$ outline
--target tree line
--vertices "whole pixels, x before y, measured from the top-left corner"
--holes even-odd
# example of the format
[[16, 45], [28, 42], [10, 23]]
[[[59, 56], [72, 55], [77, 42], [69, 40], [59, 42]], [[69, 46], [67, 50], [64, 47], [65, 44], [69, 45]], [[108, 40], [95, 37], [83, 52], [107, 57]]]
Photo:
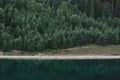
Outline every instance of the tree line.
[[103, 15], [106, 16], [110, 15], [114, 17], [120, 17], [120, 7], [119, 3], [120, 5], [120, 0], [73, 0], [71, 1], [75, 1], [79, 9], [84, 11], [85, 12], [89, 15], [93, 17], [102, 17]]
[[[57, 49], [66, 48], [85, 45], [94, 44], [103, 45], [107, 45], [111, 44], [118, 45], [120, 44], [120, 24], [119, 13], [120, 9], [118, 4], [120, 0], [115, 0], [115, 3], [113, 0], [0, 0], [0, 50], [8, 51], [14, 49], [28, 51], [42, 51], [46, 49]], [[113, 5], [113, 1], [114, 2], [114, 6], [115, 14], [113, 14], [113, 8], [110, 6]]]

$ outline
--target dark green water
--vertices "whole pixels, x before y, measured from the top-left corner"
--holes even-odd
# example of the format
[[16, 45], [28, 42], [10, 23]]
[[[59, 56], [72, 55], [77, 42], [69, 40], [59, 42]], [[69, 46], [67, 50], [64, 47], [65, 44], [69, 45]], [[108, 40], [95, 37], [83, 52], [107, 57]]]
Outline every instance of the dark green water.
[[16, 60], [0, 60], [0, 80], [120, 80], [120, 60], [93, 60], [73, 61], [34, 61]]

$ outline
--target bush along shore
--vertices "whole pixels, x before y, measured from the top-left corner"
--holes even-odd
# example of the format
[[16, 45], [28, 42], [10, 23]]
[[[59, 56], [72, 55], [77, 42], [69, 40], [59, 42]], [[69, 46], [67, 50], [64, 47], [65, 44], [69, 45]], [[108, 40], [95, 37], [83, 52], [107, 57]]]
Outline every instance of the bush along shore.
[[112, 6], [112, 4], [111, 0], [108, 0], [108, 2], [102, 2], [101, 0], [97, 0], [97, 3], [93, 0], [0, 0], [0, 50], [7, 51], [12, 50], [33, 51], [42, 51], [46, 49], [57, 49], [66, 48], [85, 45], [93, 44], [102, 45], [111, 45], [109, 44], [119, 45], [120, 43], [120, 16], [119, 12], [120, 6], [118, 5], [120, 2], [119, 0], [116, 0], [115, 7]]

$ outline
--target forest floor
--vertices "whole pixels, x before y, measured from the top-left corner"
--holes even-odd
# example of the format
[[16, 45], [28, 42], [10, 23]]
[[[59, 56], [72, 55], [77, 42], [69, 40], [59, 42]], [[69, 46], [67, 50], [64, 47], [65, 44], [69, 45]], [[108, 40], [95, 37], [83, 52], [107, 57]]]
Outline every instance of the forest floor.
[[111, 55], [115, 56], [120, 55], [120, 45], [115, 46], [115, 45], [104, 46], [90, 45], [89, 46], [77, 47], [65, 49], [57, 50], [47, 50], [43, 52], [26, 52], [15, 50], [14, 50], [10, 52], [4, 52], [4, 55], [11, 56], [17, 55], [18, 56], [22, 56], [26, 55], [27, 57], [27, 55], [38, 56], [90, 56], [99, 55], [103, 55], [108, 56], [106, 55]]

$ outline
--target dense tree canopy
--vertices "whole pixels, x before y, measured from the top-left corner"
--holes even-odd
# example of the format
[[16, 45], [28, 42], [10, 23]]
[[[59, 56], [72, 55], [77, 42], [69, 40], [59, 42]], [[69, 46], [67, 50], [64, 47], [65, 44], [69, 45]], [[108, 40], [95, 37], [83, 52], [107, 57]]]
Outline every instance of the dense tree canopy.
[[41, 51], [50, 48], [54, 49], [63, 48], [86, 45], [91, 44], [107, 45], [110, 44], [120, 44], [120, 21], [119, 16], [120, 18], [120, 13], [119, 6], [120, 0], [0, 0], [0, 50], [10, 50], [15, 49], [19, 50], [32, 51]]

